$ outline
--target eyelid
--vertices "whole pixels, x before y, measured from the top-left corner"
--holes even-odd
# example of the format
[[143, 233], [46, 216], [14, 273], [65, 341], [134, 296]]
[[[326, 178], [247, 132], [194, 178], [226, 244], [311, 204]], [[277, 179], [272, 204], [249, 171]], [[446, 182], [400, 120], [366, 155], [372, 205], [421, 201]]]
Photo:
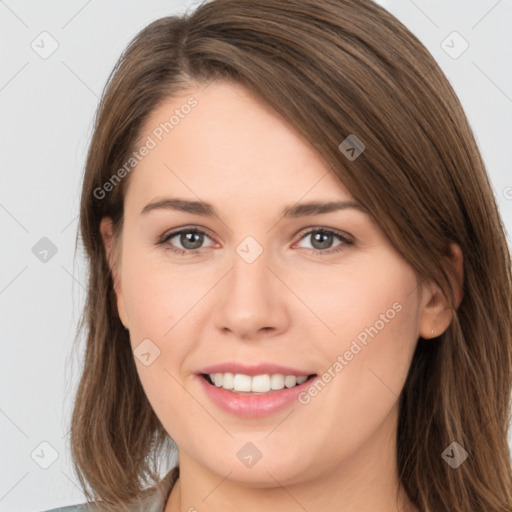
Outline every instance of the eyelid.
[[355, 241], [354, 237], [344, 232], [337, 229], [319, 226], [315, 226], [313, 227], [309, 227], [300, 237], [294, 246], [306, 238], [311, 236], [316, 233], [321, 233], [331, 235], [338, 238], [341, 242], [339, 244], [326, 249], [302, 248], [315, 256], [326, 257], [333, 255], [340, 254], [349, 247], [354, 245]]
[[348, 233], [339, 229], [320, 225], [313, 225], [307, 227], [300, 231], [301, 234], [295, 236], [300, 236], [301, 241], [305, 236], [310, 234], [313, 232], [324, 232], [331, 233], [339, 237], [347, 242], [355, 243], [355, 238]]
[[204, 234], [213, 240], [214, 238], [208, 229], [202, 226], [196, 225], [187, 225], [181, 227], [169, 230], [164, 233], [159, 239], [159, 241], [164, 241], [175, 236], [184, 232], [194, 232]]
[[[183, 233], [195, 233], [202, 234], [214, 242], [216, 242], [215, 238], [209, 233], [209, 230], [201, 226], [193, 225], [189, 226], [185, 226], [168, 231], [161, 236], [157, 241], [157, 245], [162, 245], [166, 243], [171, 239]], [[176, 247], [177, 251], [183, 251], [190, 254], [193, 254], [200, 251], [207, 247], [203, 247], [198, 249], [189, 249], [187, 250]]]

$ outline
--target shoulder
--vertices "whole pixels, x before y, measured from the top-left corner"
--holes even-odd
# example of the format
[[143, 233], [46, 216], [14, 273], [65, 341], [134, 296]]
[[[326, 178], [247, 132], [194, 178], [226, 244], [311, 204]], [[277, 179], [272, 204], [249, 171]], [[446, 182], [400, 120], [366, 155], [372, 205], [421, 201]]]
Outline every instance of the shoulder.
[[42, 512], [97, 512], [101, 509], [94, 503], [83, 503], [79, 504], [62, 507], [50, 509]]
[[[149, 493], [144, 493], [126, 508], [126, 505], [121, 509], [126, 512], [140, 512], [144, 511], [153, 512], [161, 512], [160, 509], [163, 504], [159, 496], [154, 491]], [[42, 512], [101, 512], [102, 509], [93, 502], [89, 503], [85, 503], [50, 509]]]
[[89, 512], [93, 510], [88, 504], [77, 504], [79, 505], [74, 505], [57, 508], [45, 511], [43, 512]]
[[[159, 484], [154, 487], [147, 489], [135, 500], [126, 508], [127, 512], [163, 512], [167, 498], [168, 498], [173, 487], [179, 477], [179, 468], [175, 467], [165, 476]], [[101, 512], [100, 508], [96, 503], [91, 502], [47, 510], [43, 512]]]

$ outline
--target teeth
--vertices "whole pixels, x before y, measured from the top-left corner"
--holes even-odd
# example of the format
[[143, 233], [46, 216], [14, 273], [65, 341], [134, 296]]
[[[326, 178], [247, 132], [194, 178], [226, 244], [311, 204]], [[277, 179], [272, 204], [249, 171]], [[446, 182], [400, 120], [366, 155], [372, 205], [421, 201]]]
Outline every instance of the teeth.
[[[251, 392], [251, 381], [252, 381], [251, 377], [246, 375], [240, 374], [235, 374], [233, 382], [233, 389], [236, 391]], [[216, 375], [216, 381], [219, 375], [222, 380], [223, 378], [223, 374], [217, 374]]]
[[279, 390], [284, 388], [284, 376], [281, 374], [275, 374], [270, 377], [270, 381], [271, 389], [274, 390]]
[[234, 375], [231, 373], [226, 373], [223, 375], [223, 379], [222, 386], [224, 389], [231, 390], [234, 388]]
[[284, 379], [284, 385], [288, 388], [290, 388], [296, 385], [296, 377], [294, 376], [286, 376]]
[[260, 375], [252, 377], [251, 390], [253, 392], [260, 392], [265, 393], [271, 391], [270, 376], [268, 375]]
[[209, 376], [213, 384], [217, 387], [221, 387], [227, 390], [238, 392], [266, 393], [272, 390], [281, 390], [285, 388], [290, 388], [305, 382], [308, 377], [304, 375], [300, 376], [277, 374], [266, 374], [251, 376], [242, 374], [224, 373], [210, 373]]

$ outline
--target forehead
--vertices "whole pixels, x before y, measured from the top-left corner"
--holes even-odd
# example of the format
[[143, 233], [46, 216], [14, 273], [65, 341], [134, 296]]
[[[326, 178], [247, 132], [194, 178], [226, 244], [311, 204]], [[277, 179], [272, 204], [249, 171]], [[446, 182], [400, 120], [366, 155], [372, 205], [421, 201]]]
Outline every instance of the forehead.
[[174, 192], [211, 196], [221, 193], [225, 199], [237, 200], [235, 196], [254, 196], [263, 191], [293, 202], [312, 191], [320, 192], [323, 198], [351, 198], [349, 193], [312, 146], [289, 124], [240, 85], [226, 82], [214, 82], [207, 86], [196, 86], [164, 101], [153, 111], [145, 123], [138, 140], [137, 152], [144, 145], [149, 147], [134, 169], [128, 193], [148, 198], [157, 194]]

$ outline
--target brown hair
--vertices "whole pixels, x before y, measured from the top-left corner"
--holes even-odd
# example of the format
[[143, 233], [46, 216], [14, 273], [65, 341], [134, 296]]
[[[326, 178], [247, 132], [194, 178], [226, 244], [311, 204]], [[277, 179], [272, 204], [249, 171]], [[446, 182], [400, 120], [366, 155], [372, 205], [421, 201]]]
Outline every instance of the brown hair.
[[[136, 36], [119, 60], [108, 81], [98, 109], [83, 181], [80, 217], [81, 235], [90, 267], [87, 300], [79, 330], [86, 329], [85, 362], [75, 401], [71, 429], [71, 446], [75, 467], [87, 498], [101, 499], [105, 504], [125, 503], [134, 498], [146, 484], [158, 481], [157, 460], [174, 446], [148, 402], [138, 377], [128, 335], [118, 317], [111, 275], [98, 226], [104, 215], [113, 218], [116, 236], [121, 232], [127, 176], [103, 198], [95, 194], [130, 157], [145, 120], [161, 102], [194, 85], [218, 80], [231, 80], [246, 87], [298, 130], [320, 155], [353, 196], [369, 210], [399, 252], [423, 279], [434, 280], [451, 300], [454, 318], [447, 330], [434, 341], [419, 338], [407, 380], [400, 398], [397, 457], [400, 481], [413, 502], [424, 512], [503, 512], [512, 510], [512, 479], [507, 438], [510, 417], [511, 365], [511, 262], [503, 229], [480, 152], [459, 100], [432, 56], [414, 35], [387, 11], [368, 0], [214, 0], [183, 16], [169, 16], [153, 22]], [[459, 244], [464, 257], [463, 300], [457, 309], [450, 284], [449, 243]], [[367, 147], [358, 158], [350, 162], [337, 147], [349, 134], [355, 134]], [[440, 455], [455, 440], [470, 454], [456, 470], [450, 467]]]

